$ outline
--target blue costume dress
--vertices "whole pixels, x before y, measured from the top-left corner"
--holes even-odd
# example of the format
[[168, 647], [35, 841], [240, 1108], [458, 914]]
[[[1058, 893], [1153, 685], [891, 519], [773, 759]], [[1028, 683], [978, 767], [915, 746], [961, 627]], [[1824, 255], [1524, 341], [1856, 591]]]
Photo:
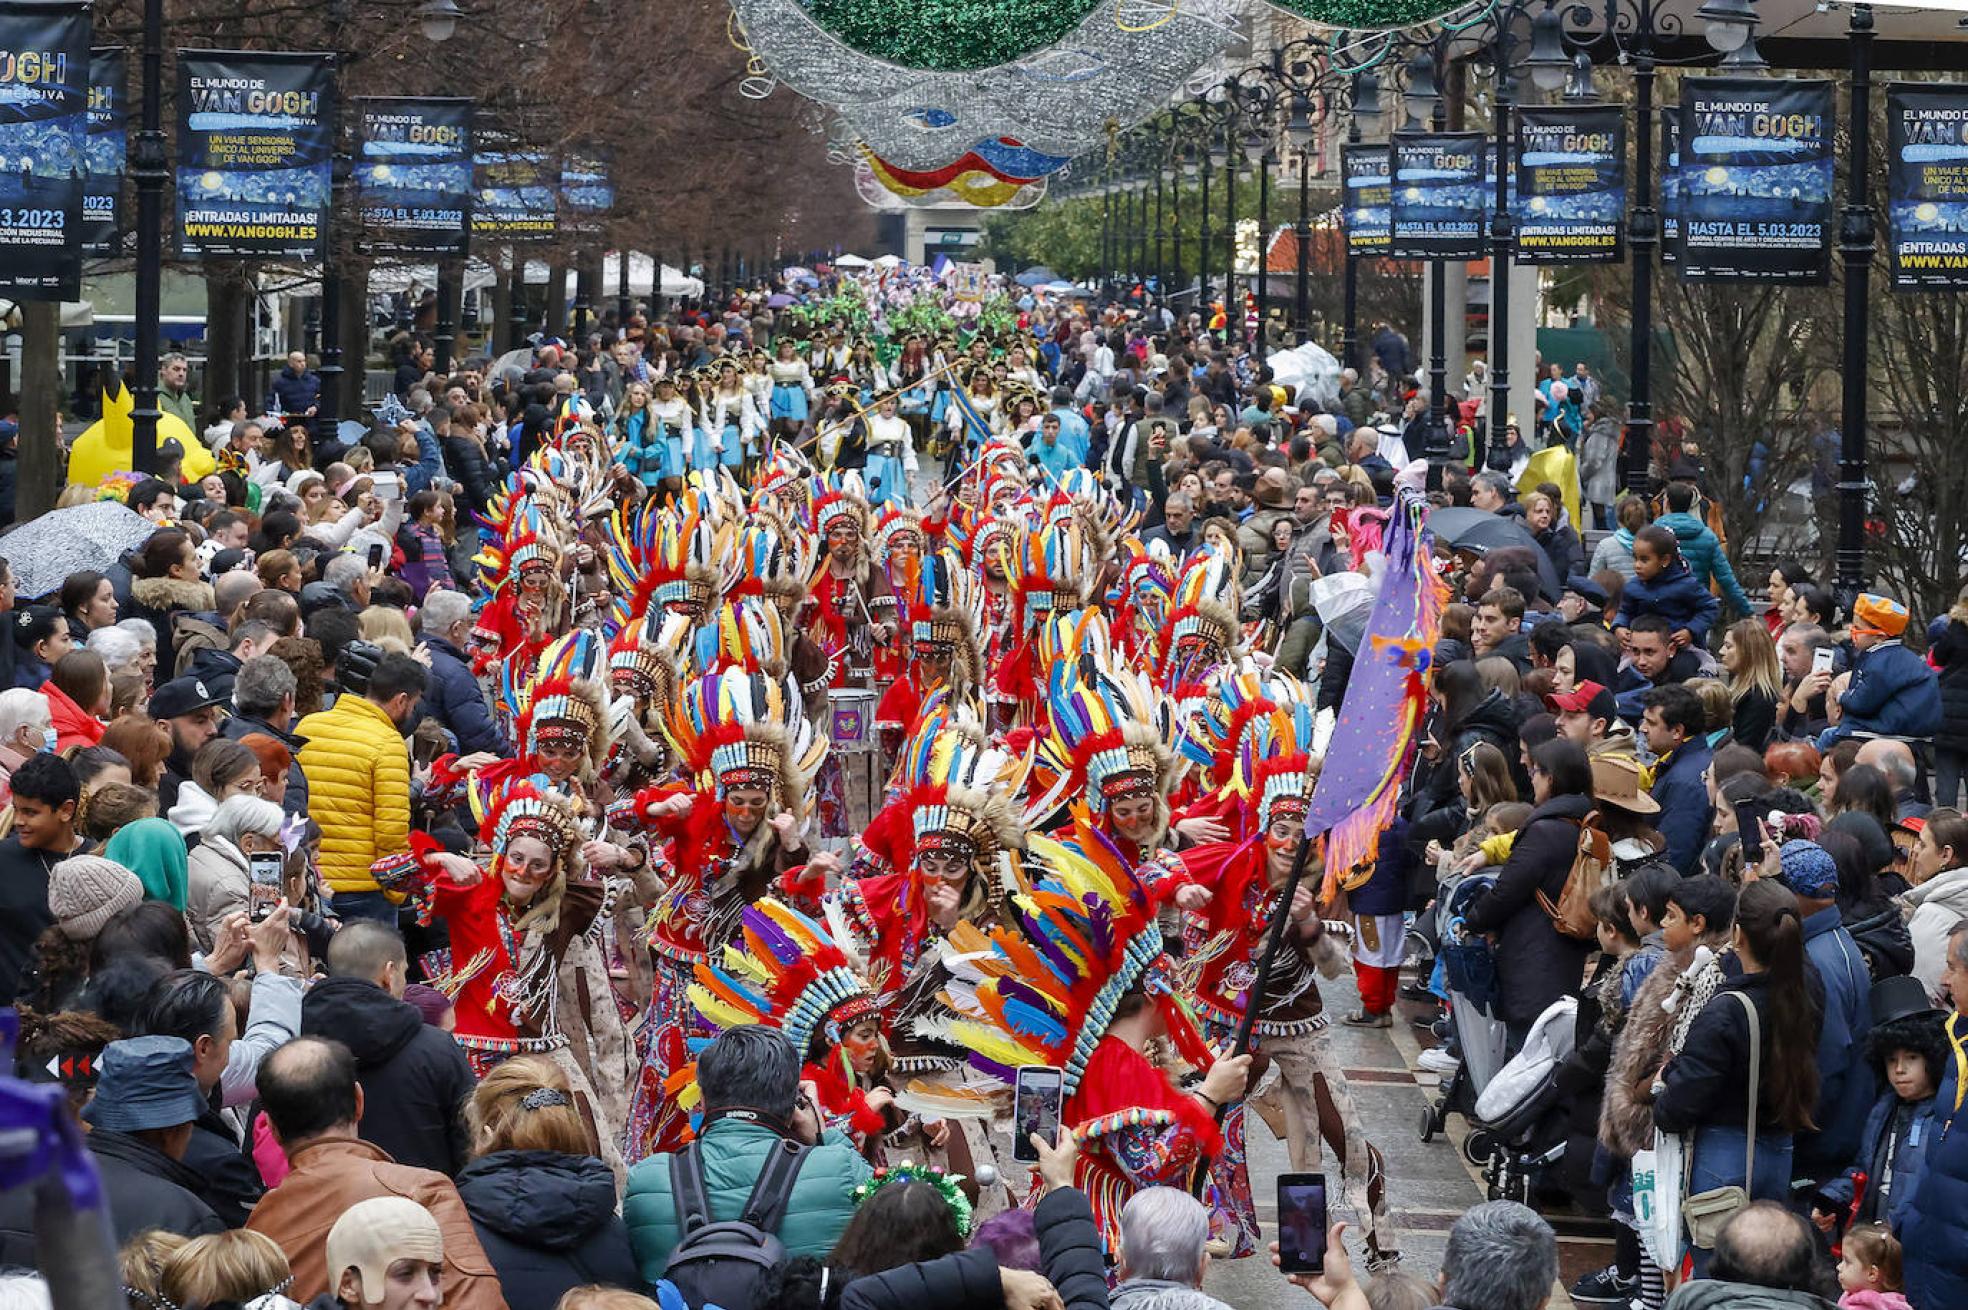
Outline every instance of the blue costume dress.
[[810, 369], [804, 361], [796, 360], [789, 361], [775, 360], [767, 368], [773, 384], [771, 402], [770, 419], [774, 421], [784, 420], [803, 424], [809, 416], [809, 397], [812, 386]]

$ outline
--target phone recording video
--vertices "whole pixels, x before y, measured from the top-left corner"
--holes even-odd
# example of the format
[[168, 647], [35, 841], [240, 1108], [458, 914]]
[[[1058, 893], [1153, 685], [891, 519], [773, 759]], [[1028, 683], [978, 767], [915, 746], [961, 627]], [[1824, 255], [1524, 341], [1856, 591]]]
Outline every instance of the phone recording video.
[[1768, 811], [1769, 800], [1762, 798], [1752, 798], [1736, 801], [1734, 806], [1743, 857], [1746, 866], [1752, 866], [1761, 862], [1764, 855], [1764, 840], [1762, 823]]
[[1328, 1224], [1326, 1182], [1324, 1174], [1281, 1174], [1277, 1181], [1279, 1268], [1284, 1273], [1323, 1273], [1326, 1250]]
[[251, 922], [258, 923], [264, 921], [278, 905], [284, 894], [284, 861], [280, 852], [254, 852], [249, 857], [250, 900], [249, 915]]
[[1023, 1066], [1017, 1071], [1013, 1107], [1013, 1159], [1021, 1162], [1036, 1163], [1040, 1158], [1038, 1150], [1031, 1140], [1033, 1133], [1048, 1144], [1056, 1142], [1060, 1123], [1063, 1094], [1063, 1072], [1050, 1066]]

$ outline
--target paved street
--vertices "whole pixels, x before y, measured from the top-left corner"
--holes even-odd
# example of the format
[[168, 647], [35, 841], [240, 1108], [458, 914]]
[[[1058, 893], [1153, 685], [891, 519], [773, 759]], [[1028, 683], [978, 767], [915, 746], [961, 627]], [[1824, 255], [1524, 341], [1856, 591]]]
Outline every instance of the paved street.
[[[1464, 1162], [1460, 1147], [1467, 1126], [1459, 1116], [1451, 1116], [1447, 1136], [1422, 1144], [1418, 1131], [1425, 1103], [1435, 1092], [1433, 1075], [1413, 1070], [1416, 1056], [1432, 1039], [1406, 1021], [1419, 1010], [1402, 1001], [1397, 1025], [1389, 1029], [1355, 1029], [1336, 1023], [1333, 1030], [1366, 1131], [1385, 1156], [1389, 1175], [1391, 1213], [1406, 1270], [1432, 1282], [1437, 1274], [1449, 1227], [1465, 1209], [1485, 1199], [1481, 1177]], [[1312, 1298], [1284, 1281], [1263, 1255], [1213, 1265], [1205, 1290], [1240, 1310], [1316, 1306]], [[1547, 1212], [1560, 1235], [1561, 1281], [1550, 1303], [1553, 1309], [1572, 1306], [1562, 1289], [1580, 1273], [1606, 1263], [1612, 1250], [1606, 1221]], [[1251, 1174], [1266, 1243], [1275, 1235], [1275, 1176], [1290, 1169], [1285, 1147], [1253, 1113], [1247, 1135]], [[1337, 1016], [1358, 1008], [1351, 976], [1322, 983], [1327, 1009]], [[1349, 1244], [1359, 1269], [1360, 1244], [1349, 1230]]]

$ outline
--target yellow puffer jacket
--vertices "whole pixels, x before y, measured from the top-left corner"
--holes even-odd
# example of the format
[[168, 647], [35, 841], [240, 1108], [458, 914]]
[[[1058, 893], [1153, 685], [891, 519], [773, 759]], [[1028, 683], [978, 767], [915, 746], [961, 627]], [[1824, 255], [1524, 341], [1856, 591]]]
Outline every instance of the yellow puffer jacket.
[[306, 739], [298, 758], [310, 788], [310, 814], [322, 830], [320, 872], [334, 893], [377, 892], [380, 888], [371, 871], [377, 861], [407, 852], [410, 817], [410, 774], [406, 740], [382, 708], [362, 696], [345, 693], [327, 710], [304, 717], [295, 731]]

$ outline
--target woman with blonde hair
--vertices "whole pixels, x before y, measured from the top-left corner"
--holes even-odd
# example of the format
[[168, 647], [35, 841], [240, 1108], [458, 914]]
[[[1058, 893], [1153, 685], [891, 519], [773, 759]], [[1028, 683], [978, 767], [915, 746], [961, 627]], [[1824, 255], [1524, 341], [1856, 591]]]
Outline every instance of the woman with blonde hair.
[[577, 1106], [566, 1073], [548, 1056], [514, 1056], [490, 1070], [478, 1086], [467, 1109], [475, 1158], [458, 1173], [455, 1181], [480, 1242], [510, 1305], [551, 1306], [572, 1288], [599, 1281], [633, 1287], [643, 1285], [623, 1219], [616, 1213], [616, 1180], [611, 1168], [597, 1156], [593, 1133]]
[[243, 1228], [195, 1237], [177, 1249], [164, 1264], [158, 1286], [162, 1303], [184, 1310], [197, 1310], [229, 1304], [243, 1306], [266, 1297], [284, 1295], [294, 1279], [283, 1248], [265, 1234]]
[[1736, 742], [1760, 752], [1766, 749], [1775, 730], [1777, 707], [1783, 691], [1783, 676], [1774, 639], [1763, 621], [1752, 618], [1738, 621], [1726, 630], [1718, 655], [1727, 675], [1726, 683], [1733, 705], [1730, 733]]
[[179, 1234], [153, 1229], [134, 1234], [118, 1251], [122, 1285], [130, 1310], [161, 1310], [162, 1279], [169, 1262], [191, 1240]]
[[388, 605], [369, 605], [358, 614], [358, 621], [363, 640], [373, 643], [387, 652], [409, 654], [417, 642], [403, 610]]

